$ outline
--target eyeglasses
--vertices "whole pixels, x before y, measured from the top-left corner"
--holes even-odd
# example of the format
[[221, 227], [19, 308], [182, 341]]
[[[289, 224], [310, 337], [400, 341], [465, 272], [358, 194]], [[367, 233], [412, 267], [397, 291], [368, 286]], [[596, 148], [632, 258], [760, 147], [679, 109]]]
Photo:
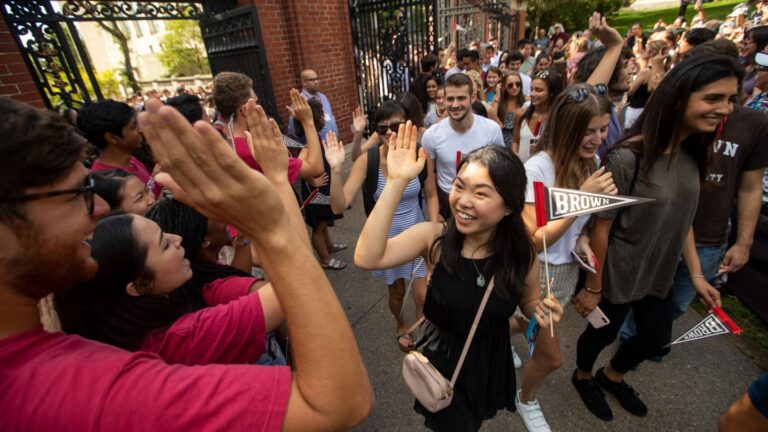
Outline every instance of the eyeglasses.
[[376, 132], [380, 135], [386, 135], [388, 129], [389, 130], [393, 132], [398, 132], [399, 128], [405, 122], [395, 122], [388, 125], [384, 125], [380, 124], [376, 126]]
[[567, 91], [567, 94], [571, 97], [577, 102], [582, 102], [587, 99], [590, 93], [600, 96], [606, 96], [608, 93], [608, 88], [603, 84], [598, 84], [594, 86], [588, 84], [584, 84], [573, 88]]
[[506, 88], [509, 89], [516, 88], [520, 88], [522, 84], [520, 83], [522, 82], [511, 82], [506, 84]]
[[95, 180], [91, 175], [87, 175], [85, 178], [84, 186], [77, 188], [66, 189], [54, 191], [18, 195], [0, 198], [0, 202], [21, 202], [41, 199], [69, 194], [82, 194], [89, 214], [93, 214], [94, 208], [94, 192]]

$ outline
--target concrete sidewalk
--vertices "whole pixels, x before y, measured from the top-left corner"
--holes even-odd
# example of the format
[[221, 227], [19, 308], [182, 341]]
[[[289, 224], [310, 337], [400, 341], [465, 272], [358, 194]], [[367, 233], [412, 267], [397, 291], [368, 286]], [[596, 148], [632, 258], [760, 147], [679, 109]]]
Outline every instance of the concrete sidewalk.
[[[716, 431], [719, 417], [746, 389], [762, 371], [728, 341], [729, 336], [720, 336], [675, 346], [671, 354], [661, 363], [644, 362], [638, 369], [627, 375], [627, 381], [637, 390], [650, 410], [645, 419], [629, 415], [609, 394], [608, 401], [614, 412], [614, 421], [604, 423], [587, 411], [569, 380], [575, 365], [575, 342], [586, 325], [586, 320], [579, 317], [569, 304], [563, 322], [559, 326], [563, 367], [548, 378], [538, 395], [545, 416], [553, 431]], [[353, 251], [364, 222], [361, 199], [358, 195], [352, 207], [331, 231], [333, 242], [348, 243], [350, 248], [335, 255], [350, 264], [343, 271], [326, 271], [349, 317], [374, 388], [376, 402], [370, 417], [356, 431], [401, 431], [424, 430], [423, 419], [412, 410], [413, 398], [401, 378], [400, 372], [403, 356], [397, 346], [394, 321], [388, 309], [386, 285], [380, 280], [374, 280], [368, 272], [357, 269], [353, 263]], [[503, 411], [482, 426], [484, 431], [525, 431], [525, 427], [517, 414]], [[675, 323], [672, 336], [676, 337], [695, 325], [702, 318], [692, 310]], [[527, 353], [522, 336], [514, 336], [513, 341], [518, 353]], [[616, 347], [608, 347], [596, 364], [602, 366], [607, 362]], [[413, 321], [412, 302], [410, 300], [407, 314], [409, 323]], [[522, 373], [518, 370], [518, 386]]]

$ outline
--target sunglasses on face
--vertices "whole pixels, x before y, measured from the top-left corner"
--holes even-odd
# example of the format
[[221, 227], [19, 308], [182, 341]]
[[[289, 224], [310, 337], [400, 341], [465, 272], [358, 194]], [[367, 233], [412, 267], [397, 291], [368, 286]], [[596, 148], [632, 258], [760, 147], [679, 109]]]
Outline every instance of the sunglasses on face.
[[387, 131], [389, 130], [393, 132], [398, 132], [399, 128], [405, 122], [395, 122], [388, 125], [386, 125], [380, 124], [376, 126], [376, 132], [380, 135], [386, 135]]
[[516, 88], [520, 88], [521, 86], [521, 82], [510, 82], [506, 84], [506, 88], [509, 89]]
[[585, 85], [573, 88], [566, 93], [577, 102], [582, 102], [588, 98], [589, 94], [594, 94], [600, 96], [606, 96], [608, 93], [608, 88], [603, 84], [599, 84], [594, 86], [586, 84]]
[[94, 194], [93, 190], [95, 185], [95, 180], [90, 174], [85, 177], [84, 185], [82, 187], [52, 191], [36, 193], [18, 195], [0, 198], [0, 202], [23, 202], [58, 196], [69, 194], [73, 194], [82, 195], [85, 201], [87, 210], [89, 214], [93, 214], [94, 208]]

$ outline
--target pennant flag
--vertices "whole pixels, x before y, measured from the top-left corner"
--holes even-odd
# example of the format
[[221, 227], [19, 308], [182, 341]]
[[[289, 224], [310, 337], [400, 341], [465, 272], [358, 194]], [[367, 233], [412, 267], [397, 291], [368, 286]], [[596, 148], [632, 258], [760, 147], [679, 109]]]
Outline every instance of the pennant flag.
[[331, 205], [331, 201], [330, 196], [326, 195], [323, 194], [318, 192], [318, 193], [314, 195], [308, 203], [310, 205], [326, 205], [330, 206]]
[[681, 343], [690, 342], [696, 340], [719, 335], [729, 333], [727, 328], [714, 314], [710, 314], [703, 320], [690, 330], [671, 343], [670, 345]]
[[301, 149], [305, 147], [302, 143], [293, 139], [288, 136], [284, 135], [282, 135], [283, 141], [285, 145], [289, 148], [296, 148]]
[[538, 227], [546, 226], [547, 222], [547, 216], [545, 194], [545, 187], [543, 182], [533, 182], [534, 190], [534, 195], [536, 219], [537, 228]]
[[455, 25], [455, 30], [461, 32], [467, 32], [467, 30], [457, 23]]
[[[546, 216], [548, 221], [560, 219], [567, 217], [583, 215], [653, 201], [652, 199], [615, 195], [609, 195], [585, 192], [577, 190], [560, 188], [545, 187], [545, 194]], [[538, 207], [538, 200], [539, 196], [536, 196], [536, 206]]]

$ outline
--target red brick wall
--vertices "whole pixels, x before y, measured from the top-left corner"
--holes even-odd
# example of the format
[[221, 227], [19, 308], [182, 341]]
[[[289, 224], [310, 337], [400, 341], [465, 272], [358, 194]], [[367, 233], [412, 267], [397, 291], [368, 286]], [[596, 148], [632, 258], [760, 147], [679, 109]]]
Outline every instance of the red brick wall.
[[12, 99], [28, 103], [36, 107], [45, 108], [45, 105], [30, 74], [14, 40], [4, 19], [0, 19], [0, 96], [10, 96]]
[[357, 105], [357, 95], [348, 0], [238, 0], [241, 6], [252, 4], [257, 6], [262, 35], [264, 40], [268, 64], [277, 104], [282, 118], [286, 124], [290, 112], [285, 108], [289, 103], [289, 92], [291, 88], [301, 89], [300, 72], [307, 68], [315, 70], [320, 78], [321, 91], [329, 98], [343, 139], [347, 144], [351, 138], [349, 127], [352, 112]]

